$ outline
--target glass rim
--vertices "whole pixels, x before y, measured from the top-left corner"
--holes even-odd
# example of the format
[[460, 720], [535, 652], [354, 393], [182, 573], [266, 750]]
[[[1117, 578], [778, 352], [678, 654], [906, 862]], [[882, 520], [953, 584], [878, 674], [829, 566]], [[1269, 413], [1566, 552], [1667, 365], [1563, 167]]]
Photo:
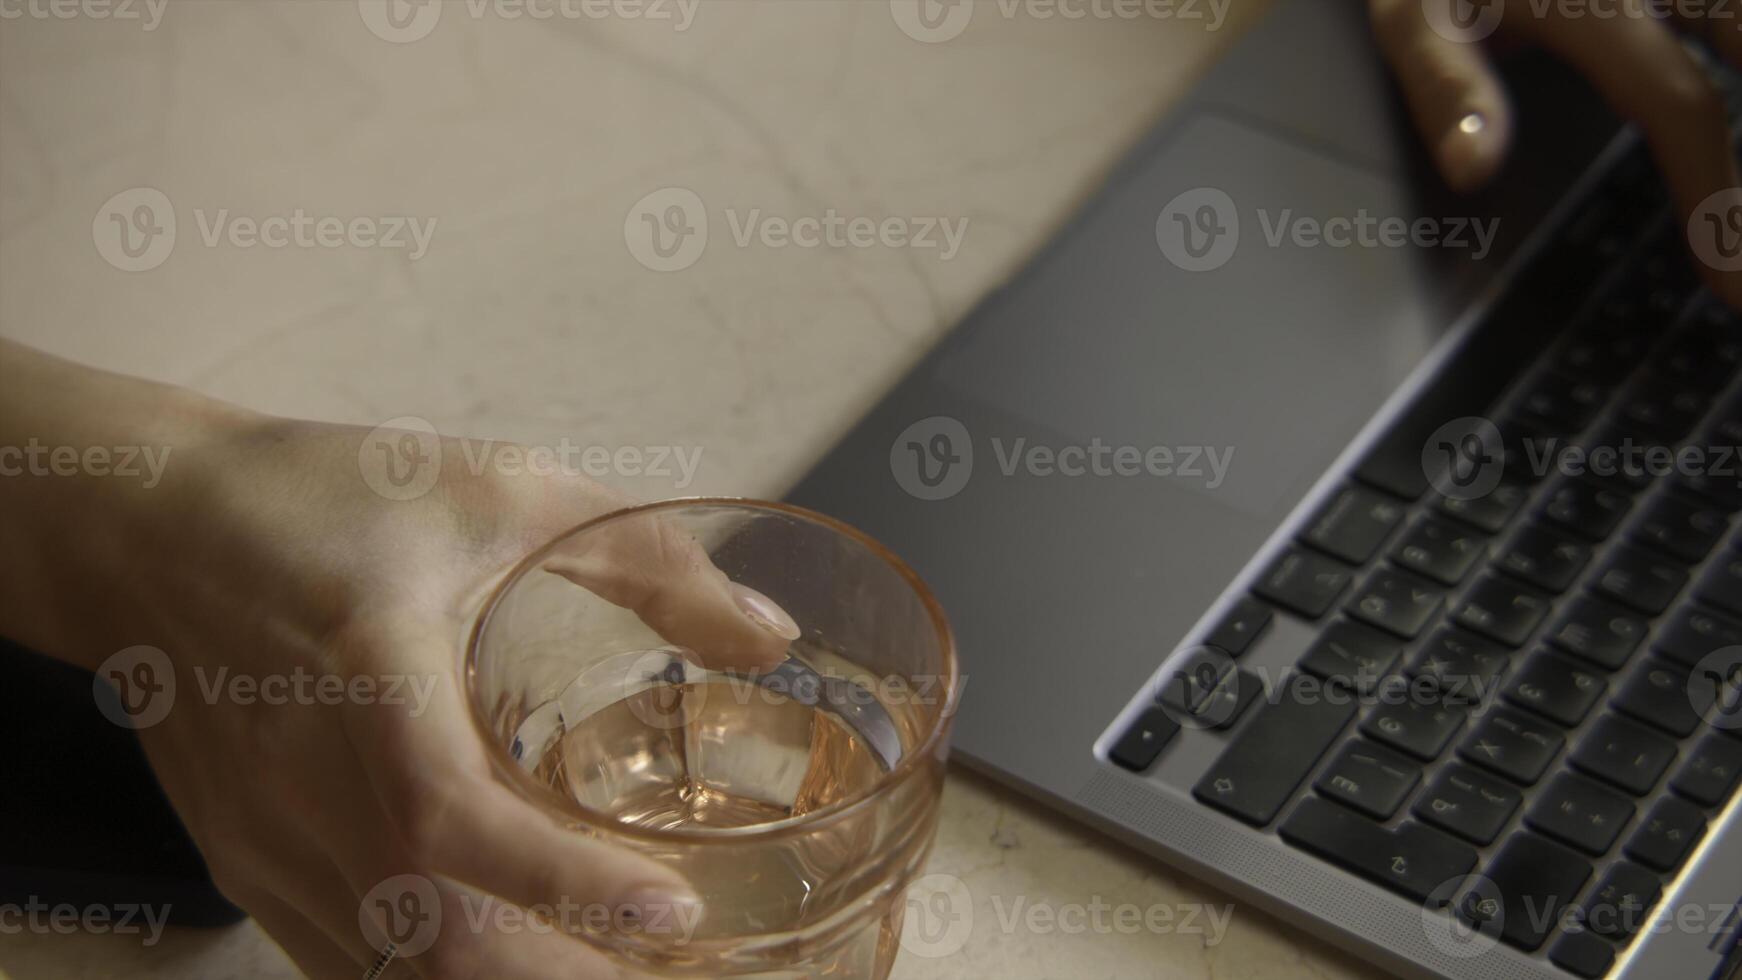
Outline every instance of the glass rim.
[[[625, 507], [589, 519], [560, 532], [517, 562], [497, 583], [474, 620], [465, 649], [465, 681], [468, 712], [495, 769], [521, 796], [560, 819], [577, 821], [608, 834], [656, 842], [695, 844], [724, 839], [737, 843], [800, 834], [842, 818], [874, 802], [915, 774], [940, 748], [960, 703], [959, 667], [954, 636], [944, 612], [929, 586], [906, 562], [873, 537], [836, 518], [790, 503], [731, 496], [689, 496], [663, 499]], [[857, 542], [897, 573], [917, 595], [938, 636], [946, 681], [943, 706], [922, 740], [870, 788], [809, 813], [763, 824], [702, 830], [646, 828], [628, 824], [557, 794], [536, 781], [512, 758], [487, 719], [478, 688], [478, 652], [486, 629], [509, 590], [562, 543], [579, 534], [624, 518], [697, 506], [713, 506], [782, 514], [814, 523]]]

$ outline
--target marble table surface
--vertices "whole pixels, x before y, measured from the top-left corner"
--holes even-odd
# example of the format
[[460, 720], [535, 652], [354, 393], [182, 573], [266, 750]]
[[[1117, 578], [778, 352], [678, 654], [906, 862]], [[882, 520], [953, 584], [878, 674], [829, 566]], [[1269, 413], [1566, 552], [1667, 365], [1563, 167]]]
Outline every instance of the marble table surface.
[[[450, 0], [438, 7], [392, 0], [3, 0], [0, 21], [0, 333], [81, 361], [186, 385], [269, 412], [369, 424], [414, 415], [450, 432], [531, 442], [688, 447], [701, 452], [693, 472], [615, 472], [606, 478], [642, 496], [707, 493], [777, 496], [969, 307], [1043, 243], [1186, 84], [1260, 11], [1257, 3], [1200, 4], [1191, 18], [1168, 6], [1098, 4], [1082, 18], [1054, 17], [1052, 0], [918, 7], [914, 0]], [[975, 926], [945, 944], [908, 943], [893, 972], [899, 980], [1367, 976], [1370, 969], [1292, 928], [963, 771], [951, 775], [928, 886], [966, 889]], [[20, 978], [290, 978], [297, 972], [251, 924], [213, 933], [172, 933], [146, 949], [135, 936], [0, 934], [0, 973]], [[1168, 924], [1131, 931], [1093, 924], [1098, 906], [1162, 909]], [[809, 248], [795, 240], [832, 221], [835, 238]], [[1012, 914], [1039, 904], [1050, 919]]]

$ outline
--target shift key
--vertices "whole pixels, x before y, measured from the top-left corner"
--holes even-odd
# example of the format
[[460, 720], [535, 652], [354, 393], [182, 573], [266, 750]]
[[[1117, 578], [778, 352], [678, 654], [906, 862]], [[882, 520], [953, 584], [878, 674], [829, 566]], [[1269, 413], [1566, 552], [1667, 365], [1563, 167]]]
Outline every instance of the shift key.
[[1449, 835], [1418, 823], [1406, 822], [1391, 830], [1337, 804], [1313, 796], [1303, 799], [1278, 830], [1285, 841], [1419, 902], [1426, 900], [1446, 881], [1465, 875], [1476, 865], [1477, 853], [1473, 848]]
[[1314, 679], [1298, 673], [1290, 675], [1193, 788], [1194, 795], [1202, 802], [1258, 827], [1269, 824], [1357, 712], [1354, 699], [1328, 689]]

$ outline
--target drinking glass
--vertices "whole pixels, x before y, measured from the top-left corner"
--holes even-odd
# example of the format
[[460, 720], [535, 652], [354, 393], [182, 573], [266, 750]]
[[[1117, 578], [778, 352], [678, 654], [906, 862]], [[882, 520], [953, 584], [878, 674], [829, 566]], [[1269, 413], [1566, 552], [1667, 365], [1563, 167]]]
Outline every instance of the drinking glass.
[[[905, 888], [922, 866], [933, 840], [951, 722], [959, 693], [953, 638], [935, 597], [905, 564], [870, 537], [827, 517], [785, 504], [728, 499], [684, 499], [650, 504], [607, 515], [568, 532], [523, 561], [492, 596], [476, 624], [466, 657], [473, 714], [487, 736], [501, 778], [565, 826], [665, 863], [685, 876], [703, 900], [704, 914], [691, 927], [656, 929], [584, 928], [579, 933], [630, 973], [654, 977], [880, 980], [888, 975], [901, 929]], [[782, 664], [750, 672], [712, 668], [706, 652], [673, 645], [636, 615], [561, 575], [562, 569], [598, 568], [673, 536], [693, 538], [729, 579], [771, 597], [802, 629]]]

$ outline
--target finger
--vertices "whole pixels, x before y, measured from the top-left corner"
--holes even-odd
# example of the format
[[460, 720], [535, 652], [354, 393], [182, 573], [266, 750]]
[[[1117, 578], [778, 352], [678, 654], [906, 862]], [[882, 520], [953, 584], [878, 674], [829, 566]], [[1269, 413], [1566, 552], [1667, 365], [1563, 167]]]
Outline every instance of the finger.
[[354, 814], [349, 826], [326, 825], [331, 850], [343, 871], [349, 892], [356, 896], [355, 913], [368, 916], [375, 926], [373, 935], [363, 933], [356, 914], [349, 923], [356, 940], [374, 948], [411, 923], [387, 923], [385, 916], [401, 912], [407, 899], [419, 905], [430, 895], [441, 912], [426, 923], [427, 935], [410, 930], [417, 941], [404, 958], [421, 977], [499, 977], [532, 980], [589, 980], [615, 977], [605, 956], [570, 932], [598, 921], [578, 914], [580, 903], [556, 904], [548, 915], [558, 920], [549, 928], [534, 920], [523, 907], [440, 878], [419, 874], [402, 843], [383, 829], [389, 825], [385, 815], [376, 813], [370, 823], [358, 823]]
[[[325, 932], [283, 901], [266, 894], [248, 895], [244, 904], [256, 922], [276, 944], [280, 946], [302, 972], [313, 980], [356, 980], [369, 965], [354, 957], [344, 948], [334, 943]], [[356, 945], [361, 949], [360, 939]]]
[[491, 896], [447, 882], [437, 882], [442, 904], [441, 926], [428, 950], [407, 960], [419, 976], [431, 978], [466, 977], [512, 978], [516, 980], [617, 980], [619, 973], [605, 954], [565, 931], [583, 924], [550, 917], [534, 918], [524, 909]]
[[766, 595], [731, 579], [715, 565], [702, 545], [684, 529], [650, 514], [625, 515], [601, 526], [584, 542], [546, 562], [543, 568], [635, 613], [650, 627], [672, 643], [694, 650], [712, 666], [753, 668], [780, 662], [802, 631], [788, 613]]
[[[1556, 18], [1526, 22], [1538, 41], [1581, 72], [1618, 113], [1639, 124], [1666, 179], [1683, 228], [1687, 227], [1714, 196], [1727, 201], [1742, 182], [1731, 145], [1727, 111], [1721, 92], [1700, 63], [1665, 24], [1649, 17]], [[1708, 284], [1732, 306], [1742, 306], [1742, 275], [1723, 271], [1709, 262], [1696, 263]]]
[[[1512, 134], [1512, 112], [1502, 86], [1480, 43], [1438, 30], [1425, 14], [1421, 0], [1370, 0], [1370, 14], [1380, 47], [1397, 76], [1416, 127], [1433, 154], [1442, 176], [1454, 189], [1471, 190], [1486, 182], [1502, 164]], [[1459, 0], [1442, 0], [1447, 6]]]
[[347, 713], [347, 731], [370, 778], [386, 824], [392, 828], [407, 866], [447, 876], [526, 907], [574, 902], [667, 911], [700, 906], [700, 900], [678, 872], [627, 849], [606, 844], [558, 822], [555, 816], [498, 782], [452, 675], [441, 676], [427, 711], [419, 717], [373, 705]]

